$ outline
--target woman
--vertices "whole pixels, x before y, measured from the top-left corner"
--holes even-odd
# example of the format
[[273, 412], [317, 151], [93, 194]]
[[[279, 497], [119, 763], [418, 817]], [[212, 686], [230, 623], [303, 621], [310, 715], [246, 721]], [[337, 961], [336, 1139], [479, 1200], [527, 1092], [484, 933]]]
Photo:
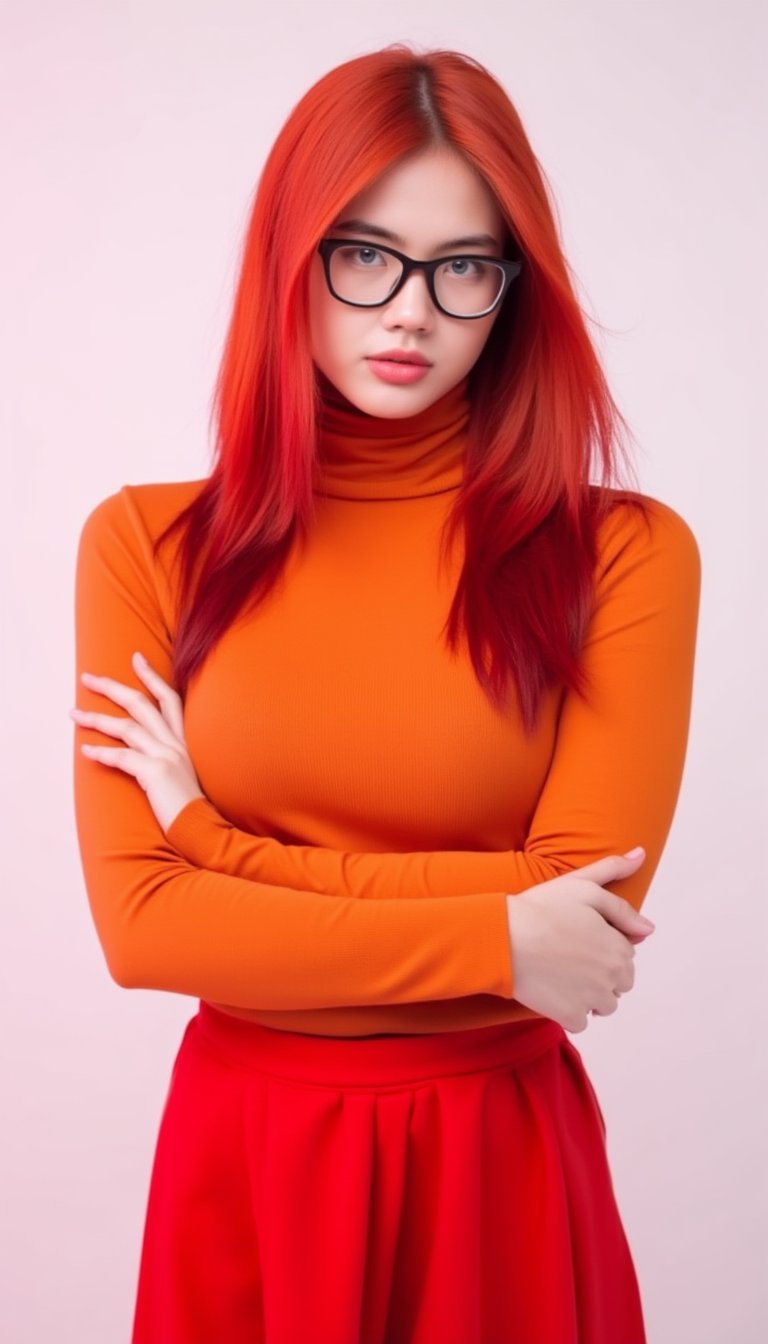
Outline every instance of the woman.
[[[570, 283], [540, 168], [508, 97], [482, 65], [457, 53], [393, 46], [334, 68], [297, 104], [271, 151], [256, 195], [217, 392], [218, 454], [206, 481], [126, 486], [94, 508], [82, 531], [77, 574], [77, 825], [90, 904], [110, 972], [117, 983], [199, 997], [175, 1061], [152, 1170], [132, 1341], [375, 1344], [637, 1344], [645, 1336], [637, 1280], [612, 1188], [602, 1113], [570, 1033], [615, 1010], [634, 981], [634, 950], [653, 926], [637, 914], [662, 853], [679, 792], [688, 733], [700, 579], [699, 548], [686, 522], [666, 504], [613, 484], [619, 421]], [[593, 448], [604, 480], [588, 481]]]

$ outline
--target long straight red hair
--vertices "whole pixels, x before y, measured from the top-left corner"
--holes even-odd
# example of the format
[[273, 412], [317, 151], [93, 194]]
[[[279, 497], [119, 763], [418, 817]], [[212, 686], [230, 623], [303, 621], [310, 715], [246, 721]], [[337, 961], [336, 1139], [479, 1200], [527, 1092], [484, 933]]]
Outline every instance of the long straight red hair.
[[[207, 654], [238, 615], [259, 605], [278, 578], [297, 531], [311, 528], [314, 512], [313, 473], [321, 399], [309, 341], [308, 277], [316, 246], [349, 201], [410, 151], [449, 145], [480, 173], [493, 193], [524, 263], [468, 381], [471, 404], [463, 481], [446, 521], [445, 547], [461, 528], [464, 545], [463, 568], [443, 631], [452, 652], [463, 634], [477, 679], [494, 706], [506, 713], [512, 688], [524, 728], [533, 732], [543, 691], [553, 682], [587, 692], [578, 657], [592, 609], [597, 526], [620, 497], [643, 509], [643, 496], [616, 486], [617, 456], [628, 460], [621, 435], [628, 428], [611, 396], [572, 285], [543, 174], [510, 98], [479, 61], [450, 50], [416, 51], [400, 43], [345, 62], [322, 77], [295, 106], [269, 153], [254, 198], [213, 405], [216, 439], [213, 470], [194, 499], [156, 541], [156, 549], [181, 528], [179, 605], [173, 676], [182, 695]], [[589, 480], [594, 457], [601, 480]]]

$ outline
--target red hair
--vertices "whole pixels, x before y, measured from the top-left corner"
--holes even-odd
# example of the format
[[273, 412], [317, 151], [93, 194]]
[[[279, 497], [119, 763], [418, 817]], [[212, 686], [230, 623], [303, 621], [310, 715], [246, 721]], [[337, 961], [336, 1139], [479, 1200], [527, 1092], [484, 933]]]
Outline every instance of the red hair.
[[[496, 708], [507, 711], [507, 693], [514, 684], [523, 725], [533, 731], [543, 689], [556, 681], [584, 693], [586, 680], [577, 660], [591, 611], [598, 522], [620, 497], [643, 508], [641, 494], [615, 488], [616, 460], [626, 423], [614, 403], [587, 330], [559, 241], [544, 175], [507, 93], [478, 61], [451, 50], [417, 52], [400, 43], [345, 62], [322, 77], [295, 106], [270, 151], [255, 194], [214, 401], [217, 437], [213, 469], [197, 496], [155, 543], [182, 527], [180, 601], [173, 674], [182, 695], [208, 652], [243, 609], [259, 605], [278, 577], [297, 531], [311, 527], [314, 512], [313, 473], [321, 395], [309, 347], [308, 272], [317, 245], [348, 201], [409, 152], [445, 145], [460, 153], [488, 183], [524, 263], [468, 381], [471, 404], [464, 477], [447, 520], [444, 544], [463, 528], [465, 562], [443, 633], [452, 652], [463, 632], [478, 681]], [[606, 489], [589, 481], [593, 451]]]

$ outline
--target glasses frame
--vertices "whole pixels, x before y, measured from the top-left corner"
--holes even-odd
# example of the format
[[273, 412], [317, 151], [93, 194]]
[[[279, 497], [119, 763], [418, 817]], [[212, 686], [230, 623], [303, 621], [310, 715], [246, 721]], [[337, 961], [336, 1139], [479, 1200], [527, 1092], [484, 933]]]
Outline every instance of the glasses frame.
[[[365, 308], [374, 308], [384, 306], [396, 296], [414, 271], [420, 270], [424, 273], [431, 300], [441, 313], [457, 320], [476, 320], [495, 311], [506, 296], [512, 282], [521, 272], [524, 262], [522, 255], [514, 259], [502, 258], [480, 254], [459, 253], [428, 260], [416, 260], [393, 248], [366, 240], [351, 238], [324, 238], [318, 245], [317, 250], [322, 257], [327, 286], [333, 297], [347, 305]], [[343, 298], [334, 290], [331, 277], [331, 258], [336, 248], [350, 246], [367, 247], [393, 256], [401, 262], [403, 268], [401, 276], [395, 286], [385, 299], [372, 303], [363, 303]], [[491, 306], [482, 312], [474, 314], [457, 314], [443, 307], [437, 297], [435, 289], [434, 275], [437, 268], [452, 260], [485, 261], [499, 266], [503, 272], [503, 284], [497, 297]]]

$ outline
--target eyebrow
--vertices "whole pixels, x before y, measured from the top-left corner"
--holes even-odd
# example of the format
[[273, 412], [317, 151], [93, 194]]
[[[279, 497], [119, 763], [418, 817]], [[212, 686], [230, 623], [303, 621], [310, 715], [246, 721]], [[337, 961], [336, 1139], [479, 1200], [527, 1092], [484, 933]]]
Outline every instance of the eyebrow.
[[[387, 240], [401, 247], [405, 245], [405, 239], [393, 232], [373, 223], [358, 218], [354, 218], [332, 225], [332, 230], [356, 233], [362, 233]], [[476, 234], [448, 240], [437, 245], [435, 251], [440, 252], [449, 251], [455, 248], [491, 246], [498, 249], [500, 245], [498, 239], [488, 234]]]

